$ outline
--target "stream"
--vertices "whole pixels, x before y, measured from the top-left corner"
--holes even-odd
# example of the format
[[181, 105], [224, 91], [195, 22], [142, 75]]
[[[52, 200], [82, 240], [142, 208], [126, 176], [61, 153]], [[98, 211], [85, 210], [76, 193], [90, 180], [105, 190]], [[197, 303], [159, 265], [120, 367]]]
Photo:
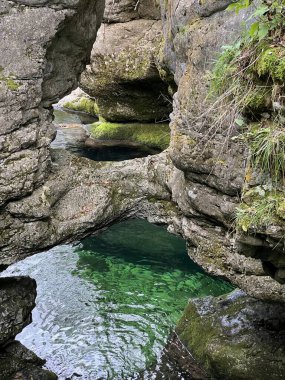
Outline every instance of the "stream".
[[9, 267], [1, 276], [14, 275], [28, 275], [37, 280], [37, 305], [33, 312], [33, 322], [22, 331], [17, 337], [22, 343], [42, 357], [47, 359], [46, 367], [59, 375], [59, 379], [121, 380], [132, 379], [158, 359], [169, 334], [183, 311], [189, 297], [217, 296], [232, 290], [227, 283], [209, 276], [190, 260], [187, 254], [184, 240], [167, 232], [165, 228], [156, 226], [141, 220], [130, 220], [113, 226], [98, 236], [85, 239], [78, 246], [64, 245], [30, 257]]
[[[1, 277], [16, 275], [27, 275], [37, 280], [37, 295], [36, 306], [33, 312], [33, 322], [24, 329], [17, 337], [24, 345], [46, 360], [46, 367], [56, 373], [60, 379], [109, 380], [156, 379], [147, 371], [159, 361], [168, 338], [186, 306], [188, 298], [220, 295], [233, 290], [228, 283], [208, 275], [188, 257], [185, 242], [182, 238], [168, 233], [166, 229], [141, 220], [129, 220], [115, 225], [95, 236], [87, 238], [76, 245], [63, 245], [35, 255], [13, 265], [1, 273]], [[86, 138], [86, 127], [78, 115], [57, 110], [55, 114], [57, 123], [76, 124], [76, 127], [60, 128], [52, 147], [64, 148], [80, 155], [97, 160], [109, 158], [115, 160], [132, 157], [129, 151], [123, 150], [120, 154], [115, 150], [91, 152], [83, 145]], [[161, 379], [169, 380], [167, 373]], [[85, 120], [86, 126], [93, 120]], [[180, 375], [178, 380], [187, 379]]]

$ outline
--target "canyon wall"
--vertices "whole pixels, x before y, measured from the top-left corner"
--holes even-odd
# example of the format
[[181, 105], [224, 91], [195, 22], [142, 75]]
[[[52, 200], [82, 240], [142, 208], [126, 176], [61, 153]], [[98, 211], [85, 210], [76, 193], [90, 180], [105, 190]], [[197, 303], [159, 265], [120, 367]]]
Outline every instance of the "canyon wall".
[[[147, 218], [150, 222], [167, 224], [170, 231], [181, 234], [187, 241], [189, 256], [211, 274], [222, 276], [254, 297], [266, 301], [285, 302], [284, 286], [268, 275], [263, 266], [264, 257], [255, 250], [256, 258], [243, 256], [240, 251], [246, 253], [245, 247], [262, 247], [269, 243], [268, 253], [273, 254], [267, 234], [260, 239], [253, 236], [243, 237], [243, 244], [237, 244], [234, 228], [235, 207], [239, 204], [244, 178], [246, 154], [244, 146], [231, 138], [239, 132], [234, 128], [226, 128], [232, 113], [226, 109], [217, 109], [214, 102], [209, 99], [209, 73], [222, 46], [231, 43], [240, 32], [241, 22], [247, 18], [245, 12], [238, 15], [224, 11], [230, 0], [200, 2], [183, 0], [161, 1], [164, 46], [157, 58], [157, 67], [163, 68], [174, 77], [178, 89], [174, 97], [171, 118], [171, 143], [169, 149], [159, 155], [116, 163], [98, 163], [71, 155], [64, 151], [51, 151], [49, 145], [54, 137], [51, 104], [76, 87], [79, 74], [85, 68], [103, 13], [104, 1], [72, 0], [30, 0], [3, 1], [0, 6], [1, 39], [0, 72], [0, 196], [1, 208], [0, 263], [1, 269], [27, 256], [64, 242], [72, 242], [121, 220], [133, 217]], [[114, 1], [112, 15], [105, 15], [107, 29], [119, 20], [128, 23], [140, 22], [144, 28], [145, 23], [140, 21], [149, 10], [148, 6], [136, 9], [127, 1], [124, 10]]]
[[[72, 0], [18, 0], [12, 1], [2, 0], [0, 6], [0, 123], [0, 223], [1, 227], [0, 242], [1, 269], [10, 263], [20, 258], [12, 243], [15, 237], [22, 246], [29, 246], [29, 234], [40, 240], [46, 235], [45, 224], [35, 222], [38, 217], [19, 214], [15, 217], [9, 210], [14, 201], [19, 199], [24, 202], [32, 194], [45, 183], [52, 170], [51, 156], [49, 146], [56, 133], [52, 121], [52, 103], [57, 100], [77, 86], [78, 77], [88, 61], [93, 43], [103, 15], [104, 1]], [[0, 301], [1, 305], [0, 342], [1, 357], [0, 362], [0, 379], [33, 378], [48, 380], [57, 379], [56, 375], [40, 368], [46, 362], [13, 339], [31, 320], [31, 312], [35, 305], [36, 283], [32, 279], [22, 277], [0, 279], [1, 294]], [[38, 207], [32, 204], [34, 210]]]

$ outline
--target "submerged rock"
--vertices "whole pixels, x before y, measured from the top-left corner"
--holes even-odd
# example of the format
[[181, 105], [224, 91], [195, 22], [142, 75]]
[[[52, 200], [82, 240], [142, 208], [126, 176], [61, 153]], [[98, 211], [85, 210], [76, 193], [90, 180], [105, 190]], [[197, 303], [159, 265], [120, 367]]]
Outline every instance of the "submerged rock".
[[211, 378], [193, 357], [185, 345], [180, 340], [176, 333], [172, 333], [169, 337], [160, 357], [159, 361], [150, 368], [139, 375], [135, 380], [176, 380], [180, 379], [187, 380], [206, 380]]
[[250, 297], [240, 291], [235, 291], [227, 296], [215, 297], [207, 297], [203, 299], [190, 300], [178, 325], [177, 332], [180, 338], [197, 360], [217, 379], [250, 380], [262, 380], [266, 379], [279, 380], [283, 377], [285, 370], [285, 350], [284, 346], [285, 330], [285, 308], [284, 304], [262, 302]]

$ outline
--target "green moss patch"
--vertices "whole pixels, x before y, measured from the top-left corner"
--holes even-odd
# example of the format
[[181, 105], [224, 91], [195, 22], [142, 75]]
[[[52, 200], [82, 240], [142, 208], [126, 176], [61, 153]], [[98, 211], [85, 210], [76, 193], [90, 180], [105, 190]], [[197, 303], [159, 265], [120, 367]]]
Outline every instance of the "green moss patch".
[[256, 63], [256, 69], [260, 77], [261, 76], [270, 76], [273, 81], [277, 81], [284, 82], [285, 80], [285, 49], [282, 47], [273, 47], [271, 48], [264, 49]]
[[82, 97], [69, 102], [64, 103], [63, 107], [74, 111], [84, 112], [93, 116], [98, 116], [99, 114], [99, 109], [94, 99], [93, 99], [86, 97]]
[[127, 124], [119, 123], [101, 122], [97, 122], [92, 125], [91, 132], [91, 137], [96, 139], [107, 140], [115, 140], [128, 141], [138, 143], [153, 148], [164, 150], [169, 146], [170, 140], [170, 130], [169, 125], [165, 123], [151, 124], [131, 123]]
[[268, 106], [270, 106], [272, 89], [271, 89], [270, 85], [269, 87], [265, 86], [259, 86], [257, 85], [247, 92], [244, 98], [244, 105], [243, 103], [244, 110], [257, 112], [258, 111], [262, 112], [264, 109], [265, 111]]
[[20, 86], [14, 79], [12, 75], [6, 76], [3, 73], [4, 70], [1, 66], [0, 69], [0, 81], [4, 82], [8, 88], [12, 91], [16, 91]]

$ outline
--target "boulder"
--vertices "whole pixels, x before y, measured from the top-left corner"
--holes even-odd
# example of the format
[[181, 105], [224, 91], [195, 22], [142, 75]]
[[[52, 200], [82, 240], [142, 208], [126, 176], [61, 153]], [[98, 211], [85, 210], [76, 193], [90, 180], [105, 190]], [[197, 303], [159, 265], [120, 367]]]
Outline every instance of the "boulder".
[[33, 379], [48, 380], [55, 380], [58, 378], [55, 374], [47, 370], [41, 368], [45, 364], [45, 360], [41, 359], [31, 351], [25, 347], [18, 341], [14, 341], [6, 346], [2, 349], [0, 349], [0, 380], [29, 380]]
[[140, 19], [122, 23], [110, 24], [103, 24], [98, 33], [97, 39], [93, 47], [90, 64], [81, 76], [80, 86], [86, 93], [95, 98], [100, 116], [107, 120], [119, 122], [130, 121], [151, 122], [155, 121], [168, 120], [171, 109], [171, 99], [168, 93], [168, 84], [162, 81], [156, 62], [162, 42], [162, 26], [161, 21]]
[[285, 304], [278, 304], [262, 302], [247, 296], [244, 292], [235, 291], [229, 295], [218, 297], [209, 297], [191, 300], [186, 308], [182, 317], [178, 324], [177, 331], [179, 337], [200, 363], [204, 365], [209, 372], [214, 378], [222, 380], [230, 379], [235, 380], [262, 380], [266, 379], [279, 380], [283, 377], [285, 369], [285, 350], [284, 346], [285, 330]]

